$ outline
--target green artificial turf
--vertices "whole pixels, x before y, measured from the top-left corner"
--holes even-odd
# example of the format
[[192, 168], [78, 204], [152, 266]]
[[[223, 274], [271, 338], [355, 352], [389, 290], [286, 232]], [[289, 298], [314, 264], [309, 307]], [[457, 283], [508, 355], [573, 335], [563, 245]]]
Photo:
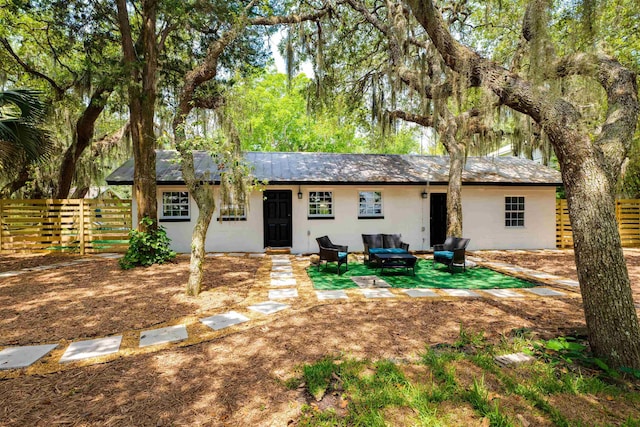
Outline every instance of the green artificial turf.
[[324, 263], [318, 272], [317, 266], [310, 266], [307, 271], [315, 289], [326, 290], [357, 288], [351, 277], [358, 276], [368, 276], [375, 275], [382, 278], [393, 288], [439, 288], [472, 289], [517, 288], [524, 288], [536, 286], [534, 284], [517, 278], [498, 273], [490, 269], [478, 267], [464, 271], [458, 268], [454, 268], [454, 272], [450, 273], [446, 265], [438, 264], [434, 270], [432, 260], [419, 259], [416, 266], [414, 277], [410, 270], [400, 269], [385, 269], [381, 275], [378, 269], [358, 263], [349, 263], [349, 270], [344, 273], [344, 266], [341, 267], [342, 274], [336, 275], [336, 263], [330, 264], [325, 268]]

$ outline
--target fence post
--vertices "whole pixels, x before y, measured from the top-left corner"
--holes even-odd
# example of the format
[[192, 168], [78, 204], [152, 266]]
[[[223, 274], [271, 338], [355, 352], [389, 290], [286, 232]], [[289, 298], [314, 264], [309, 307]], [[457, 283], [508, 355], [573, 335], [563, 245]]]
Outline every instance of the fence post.
[[85, 229], [84, 225], [85, 219], [85, 207], [84, 198], [80, 200], [80, 225], [79, 229], [80, 239], [80, 254], [83, 255], [85, 254], [85, 234], [84, 229]]

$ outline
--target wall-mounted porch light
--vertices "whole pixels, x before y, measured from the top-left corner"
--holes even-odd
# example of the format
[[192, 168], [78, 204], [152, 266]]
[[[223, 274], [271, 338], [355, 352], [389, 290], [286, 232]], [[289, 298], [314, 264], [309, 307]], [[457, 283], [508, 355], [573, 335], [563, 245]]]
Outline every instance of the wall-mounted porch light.
[[297, 194], [297, 198], [301, 200], [303, 198], [303, 194], [301, 190], [301, 188], [299, 185], [299, 189]]

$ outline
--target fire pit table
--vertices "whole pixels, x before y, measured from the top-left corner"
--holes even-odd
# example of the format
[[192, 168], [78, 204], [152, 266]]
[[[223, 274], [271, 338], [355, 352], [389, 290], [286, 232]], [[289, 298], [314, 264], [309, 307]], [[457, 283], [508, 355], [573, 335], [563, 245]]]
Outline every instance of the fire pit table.
[[379, 269], [381, 275], [385, 268], [404, 268], [408, 270], [411, 269], [415, 277], [415, 266], [418, 258], [408, 253], [382, 253], [380, 254], [371, 254], [374, 261]]

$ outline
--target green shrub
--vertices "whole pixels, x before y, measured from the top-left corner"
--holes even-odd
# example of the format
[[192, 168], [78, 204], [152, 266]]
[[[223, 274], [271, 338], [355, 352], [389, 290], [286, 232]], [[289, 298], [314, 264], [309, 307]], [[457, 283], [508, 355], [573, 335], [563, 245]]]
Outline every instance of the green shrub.
[[150, 218], [146, 217], [142, 219], [141, 224], [146, 226], [148, 231], [131, 230], [129, 234], [129, 247], [127, 252], [124, 257], [119, 260], [119, 264], [122, 269], [130, 269], [139, 266], [149, 266], [155, 264], [162, 264], [176, 257], [176, 253], [170, 249], [170, 240], [164, 228], [160, 226], [155, 229], [149, 227], [154, 224]]

